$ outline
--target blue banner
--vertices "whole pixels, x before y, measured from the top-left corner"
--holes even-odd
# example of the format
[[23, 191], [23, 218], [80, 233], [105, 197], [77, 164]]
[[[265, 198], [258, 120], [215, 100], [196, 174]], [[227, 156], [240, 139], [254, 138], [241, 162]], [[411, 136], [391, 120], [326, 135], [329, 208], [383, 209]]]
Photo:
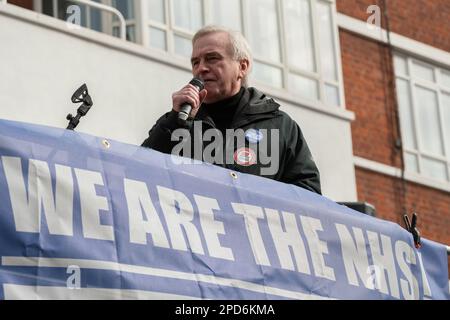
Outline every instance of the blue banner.
[[184, 164], [167, 155], [149, 149], [66, 130], [10, 121], [0, 120], [0, 299], [431, 299], [450, 299], [446, 247], [425, 239], [421, 249], [415, 249], [411, 234], [398, 225], [356, 212], [321, 196], [295, 186], [220, 168], [206, 163]]

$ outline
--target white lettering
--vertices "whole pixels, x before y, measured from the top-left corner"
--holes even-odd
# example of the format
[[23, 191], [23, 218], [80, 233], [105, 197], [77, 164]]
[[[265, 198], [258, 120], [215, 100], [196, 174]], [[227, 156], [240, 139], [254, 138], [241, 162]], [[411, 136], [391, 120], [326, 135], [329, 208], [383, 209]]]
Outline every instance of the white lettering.
[[[366, 243], [361, 229], [354, 227], [352, 228], [355, 239], [354, 242], [352, 235], [345, 225], [341, 224], [336, 224], [337, 232], [340, 239], [344, 264], [348, 281], [350, 285], [359, 286], [358, 275], [361, 279], [365, 279], [369, 265], [366, 249]], [[367, 289], [374, 289], [374, 282], [370, 281], [362, 281]]]
[[28, 195], [25, 185], [22, 170], [21, 159], [16, 157], [2, 157], [2, 161], [9, 190], [14, 219], [17, 231], [26, 232], [39, 233], [40, 231], [42, 209], [43, 209], [50, 234], [72, 236], [73, 234], [73, 181], [71, 168], [60, 165], [55, 165], [55, 173], [56, 171], [55, 198], [53, 194], [52, 179], [48, 164], [42, 161], [30, 159], [28, 171]]
[[128, 179], [124, 179], [124, 189], [128, 207], [129, 215], [129, 222], [130, 242], [140, 244], [147, 244], [147, 234], [151, 234], [154, 245], [158, 247], [170, 248], [169, 242], [167, 238], [161, 222], [150, 197], [146, 183]]
[[229, 248], [221, 246], [218, 236], [218, 234], [225, 234], [223, 222], [214, 219], [214, 214], [213, 210], [220, 210], [217, 200], [197, 195], [194, 195], [194, 198], [199, 211], [201, 225], [206, 242], [209, 254], [212, 257], [220, 258], [229, 260], [234, 261], [234, 256], [232, 250]]
[[401, 298], [400, 297], [399, 289], [394, 257], [393, 255], [392, 248], [391, 240], [388, 236], [381, 234], [381, 239], [382, 249], [384, 254], [381, 253], [379, 238], [377, 233], [371, 231], [367, 231], [368, 238], [374, 265], [378, 266], [383, 270], [380, 273], [380, 279], [381, 288], [376, 288], [385, 294], [389, 294], [388, 291], [385, 274], [384, 270], [387, 272], [388, 276], [391, 295], [397, 298]]
[[95, 185], [104, 186], [102, 175], [98, 172], [74, 168], [77, 179], [80, 193], [81, 210], [83, 233], [84, 237], [101, 240], [109, 240], [114, 241], [114, 231], [112, 225], [102, 225], [100, 219], [100, 210], [105, 210], [106, 212], [109, 208], [107, 198], [97, 195], [96, 192]]
[[406, 282], [404, 279], [400, 278], [400, 285], [403, 295], [406, 298], [404, 299], [415, 300], [419, 299], [419, 288], [417, 279], [414, 276], [409, 266], [407, 265], [416, 264], [416, 257], [413, 248], [409, 246], [406, 242], [398, 240], [395, 244], [395, 251], [397, 260], [400, 268], [406, 278]]
[[199, 254], [204, 254], [204, 251], [199, 234], [196, 227], [192, 222], [194, 215], [194, 211], [191, 203], [187, 197], [181, 192], [167, 188], [157, 186], [161, 208], [162, 208], [167, 224], [169, 234], [173, 248], [179, 250], [187, 251], [186, 243], [184, 239], [182, 230], [184, 229], [185, 232], [192, 251]]
[[323, 231], [322, 225], [320, 220], [310, 217], [300, 216], [301, 223], [304, 230], [309, 247], [313, 264], [314, 272], [316, 276], [321, 277], [335, 281], [335, 276], [334, 271], [332, 268], [325, 265], [323, 254], [328, 254], [328, 250], [326, 242], [321, 240], [320, 239], [316, 231]]
[[367, 270], [366, 272], [368, 276], [366, 282], [366, 287], [371, 288], [378, 289], [382, 288], [381, 287], [380, 281], [381, 277], [380, 278], [381, 273], [385, 273], [383, 272], [385, 271], [378, 266], [374, 265], [370, 265]]
[[239, 203], [232, 203], [233, 210], [236, 214], [240, 214], [244, 216], [244, 220], [247, 233], [255, 259], [256, 263], [260, 265], [270, 266], [269, 258], [268, 258], [258, 225], [258, 219], [264, 219], [264, 213], [261, 207]]
[[277, 210], [269, 209], [265, 209], [265, 214], [266, 212], [269, 227], [280, 262], [282, 268], [290, 270], [294, 270], [294, 266], [289, 247], [291, 247], [297, 264], [297, 271], [307, 274], [310, 274], [310, 269], [305, 246], [300, 234], [294, 214], [287, 212], [282, 212], [283, 221], [286, 231], [284, 231], [281, 223], [279, 214]]
[[421, 271], [422, 279], [422, 283], [424, 291], [424, 296], [432, 298], [432, 294], [430, 286], [426, 273], [423, 263], [422, 257], [420, 252], [417, 252], [418, 256], [419, 263]]

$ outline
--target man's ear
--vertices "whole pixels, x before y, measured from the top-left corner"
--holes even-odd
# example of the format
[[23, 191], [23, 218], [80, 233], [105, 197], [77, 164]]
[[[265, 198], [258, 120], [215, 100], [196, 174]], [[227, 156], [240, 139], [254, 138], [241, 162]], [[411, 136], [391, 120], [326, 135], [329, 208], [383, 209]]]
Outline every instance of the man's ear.
[[247, 59], [243, 59], [239, 61], [239, 78], [242, 79], [246, 76], [249, 70], [249, 60]]

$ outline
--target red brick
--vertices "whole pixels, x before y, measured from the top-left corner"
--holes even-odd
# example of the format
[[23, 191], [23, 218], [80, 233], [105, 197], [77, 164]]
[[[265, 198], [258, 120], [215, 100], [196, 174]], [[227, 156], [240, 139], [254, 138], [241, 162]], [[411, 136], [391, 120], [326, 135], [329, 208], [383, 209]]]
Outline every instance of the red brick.
[[371, 5], [377, 5], [381, 8], [382, 26], [386, 29], [386, 20], [384, 16], [384, 4], [387, 4], [387, 14], [391, 31], [446, 51], [450, 51], [450, 1], [446, 0], [349, 0], [337, 0], [336, 4], [338, 12], [342, 13], [366, 22], [371, 13], [367, 13], [367, 8]]
[[28, 9], [32, 10], [33, 8], [33, 0], [8, 0], [8, 3], [11, 4], [15, 5]]
[[[340, 28], [339, 32], [346, 104], [347, 108], [355, 113], [355, 119], [351, 124], [354, 155], [401, 169], [401, 151], [395, 147], [395, 142], [398, 137], [397, 110], [391, 52], [386, 45]], [[376, 207], [378, 217], [395, 222], [403, 226], [403, 214], [417, 212], [419, 216], [418, 225], [423, 237], [441, 243], [450, 245], [450, 193], [429, 187], [363, 169], [356, 167], [356, 179], [358, 200], [369, 202]], [[396, 0], [387, 2], [392, 31], [416, 40], [450, 52], [450, 0]], [[384, 0], [337, 0], [337, 11], [364, 21], [368, 18], [366, 10], [369, 5], [376, 4], [383, 8]]]
[[402, 181], [398, 178], [388, 176], [356, 167], [356, 177], [358, 200], [370, 203], [375, 206], [378, 218], [392, 221], [404, 226], [403, 220], [404, 208], [410, 217], [414, 211], [418, 214], [418, 227], [423, 237], [443, 244], [450, 245], [450, 198], [449, 193], [413, 183], [407, 181], [405, 192], [402, 189]]
[[340, 29], [340, 37], [346, 107], [355, 113], [356, 118], [352, 125], [352, 135], [354, 154], [366, 158], [389, 165], [400, 166], [400, 153], [395, 147], [395, 142], [398, 136], [395, 117], [395, 108], [392, 84], [392, 61], [385, 46], [379, 44], [346, 31]]

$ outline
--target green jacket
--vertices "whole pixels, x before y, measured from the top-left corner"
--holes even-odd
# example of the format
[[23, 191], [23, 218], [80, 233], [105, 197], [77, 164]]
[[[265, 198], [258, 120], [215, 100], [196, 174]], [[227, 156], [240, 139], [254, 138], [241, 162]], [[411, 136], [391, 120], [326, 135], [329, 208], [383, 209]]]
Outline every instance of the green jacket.
[[[257, 175], [295, 185], [317, 193], [321, 194], [320, 179], [319, 172], [298, 124], [284, 112], [279, 110], [280, 105], [273, 100], [254, 88], [246, 88], [229, 128], [234, 129], [242, 129], [246, 133], [244, 143], [235, 137], [229, 139], [223, 138], [222, 148], [223, 154], [212, 152], [212, 157], [206, 158], [199, 152], [195, 153], [193, 139], [184, 141], [191, 147], [190, 154], [179, 154], [192, 158], [209, 162], [236, 171]], [[175, 146], [179, 145], [180, 141], [170, 141], [173, 131], [180, 128], [176, 120], [178, 115], [174, 110], [162, 116], [149, 132], [149, 136], [141, 145], [169, 154], [173, 151]], [[201, 151], [211, 151], [211, 146], [207, 148], [214, 139], [201, 139], [208, 129], [217, 130], [212, 119], [200, 108], [195, 119], [190, 119], [185, 130], [192, 137], [196, 136], [200, 144]], [[278, 128], [278, 137], [274, 130]]]

